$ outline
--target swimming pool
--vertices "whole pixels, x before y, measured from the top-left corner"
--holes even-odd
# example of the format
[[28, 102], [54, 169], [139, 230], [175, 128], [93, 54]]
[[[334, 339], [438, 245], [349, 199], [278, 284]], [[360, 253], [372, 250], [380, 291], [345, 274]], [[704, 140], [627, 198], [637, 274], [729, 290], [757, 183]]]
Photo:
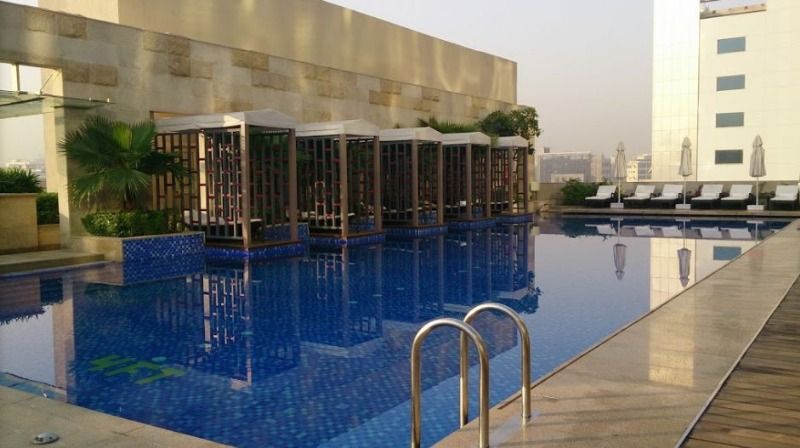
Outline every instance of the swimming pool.
[[[118, 265], [0, 279], [0, 371], [3, 384], [62, 397], [73, 404], [229, 444], [247, 447], [393, 447], [409, 443], [409, 353], [412, 337], [423, 322], [439, 316], [462, 317], [471, 306], [489, 300], [502, 302], [521, 312], [531, 332], [534, 376], [538, 378], [735, 258], [788, 221], [726, 221], [625, 218], [540, 218], [536, 225], [501, 225], [482, 231], [456, 232], [433, 238], [388, 241], [381, 245], [309, 252], [306, 256], [261, 263], [220, 265], [192, 262], [157, 268], [166, 279], [121, 285], [136, 277]], [[429, 446], [457, 428], [458, 388], [458, 339], [454, 331], [443, 330], [430, 335], [423, 350], [423, 443]], [[517, 329], [508, 319], [487, 313], [478, 318], [475, 326], [486, 338], [491, 358], [491, 400], [494, 405], [519, 389]], [[133, 266], [135, 272], [149, 272], [157, 269]]]

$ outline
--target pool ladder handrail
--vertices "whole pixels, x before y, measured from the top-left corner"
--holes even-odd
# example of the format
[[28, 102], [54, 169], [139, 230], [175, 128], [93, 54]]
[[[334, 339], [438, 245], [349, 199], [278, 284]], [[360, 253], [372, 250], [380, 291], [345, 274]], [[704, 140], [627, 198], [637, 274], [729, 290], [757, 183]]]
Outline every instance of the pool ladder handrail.
[[460, 394], [460, 426], [464, 427], [469, 421], [468, 382], [469, 367], [468, 352], [468, 339], [472, 340], [478, 350], [480, 374], [479, 383], [479, 448], [489, 448], [489, 371], [488, 352], [485, 342], [478, 332], [470, 324], [478, 314], [489, 310], [502, 312], [511, 318], [517, 326], [522, 344], [521, 366], [522, 388], [522, 425], [526, 423], [531, 415], [530, 388], [530, 339], [526, 324], [517, 313], [505, 305], [490, 302], [478, 305], [470, 310], [462, 321], [451, 318], [442, 318], [433, 320], [425, 324], [417, 333], [412, 344], [411, 355], [411, 448], [419, 448], [421, 444], [421, 419], [420, 404], [421, 400], [420, 351], [425, 338], [436, 328], [445, 326], [454, 327], [460, 331], [460, 368], [459, 372]]

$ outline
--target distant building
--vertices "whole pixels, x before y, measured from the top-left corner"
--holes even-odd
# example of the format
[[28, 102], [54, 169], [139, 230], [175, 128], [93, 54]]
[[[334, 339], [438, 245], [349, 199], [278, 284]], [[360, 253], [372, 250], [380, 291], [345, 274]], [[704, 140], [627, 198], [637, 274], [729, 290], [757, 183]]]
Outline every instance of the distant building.
[[545, 153], [537, 154], [537, 178], [541, 182], [550, 183], [565, 182], [571, 179], [576, 179], [583, 182], [600, 182], [604, 178], [608, 178], [613, 166], [610, 159], [600, 154], [595, 154], [588, 152]]
[[651, 154], [644, 154], [626, 162], [627, 182], [634, 182], [652, 180], [652, 158]]
[[709, 181], [749, 181], [749, 163], [754, 136], [761, 135], [766, 151], [766, 176], [761, 180], [796, 181], [800, 172], [800, 131], [800, 108], [796, 107], [800, 89], [800, 0], [769, 0], [702, 2], [695, 0], [655, 0], [654, 7], [652, 142], [653, 179], [661, 181], [680, 180], [678, 172], [682, 139], [690, 137], [693, 147], [694, 174], [688, 180]]
[[36, 174], [43, 186], [45, 184], [46, 178], [45, 164], [43, 160], [36, 160], [32, 161], [25, 159], [14, 159], [6, 163], [6, 168], [16, 168], [24, 170], [29, 170], [35, 174]]

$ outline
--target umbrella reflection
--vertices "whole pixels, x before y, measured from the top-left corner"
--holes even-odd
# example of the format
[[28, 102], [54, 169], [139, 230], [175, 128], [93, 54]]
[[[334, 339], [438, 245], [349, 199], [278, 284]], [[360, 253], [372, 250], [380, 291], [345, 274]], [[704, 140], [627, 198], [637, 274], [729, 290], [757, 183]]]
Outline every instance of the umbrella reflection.
[[620, 233], [620, 220], [618, 217], [617, 222], [617, 243], [613, 247], [613, 254], [615, 269], [616, 269], [615, 273], [618, 280], [621, 281], [624, 276], [624, 271], [626, 259], [626, 252], [627, 246], [621, 243], [619, 239]]

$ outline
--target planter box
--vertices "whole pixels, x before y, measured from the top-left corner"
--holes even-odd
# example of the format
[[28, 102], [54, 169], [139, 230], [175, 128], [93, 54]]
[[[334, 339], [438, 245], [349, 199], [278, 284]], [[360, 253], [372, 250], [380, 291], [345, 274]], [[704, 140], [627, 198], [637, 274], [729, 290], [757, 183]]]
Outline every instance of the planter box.
[[39, 245], [38, 236], [36, 202], [37, 194], [5, 194], [0, 194], [0, 211], [2, 211], [2, 219], [0, 219], [0, 253], [9, 253], [38, 250]]
[[49, 250], [58, 249], [61, 247], [60, 232], [60, 224], [44, 224], [42, 225], [38, 225], [38, 246], [39, 250]]
[[108, 261], [129, 262], [153, 260], [160, 260], [186, 256], [194, 256], [203, 257], [204, 251], [204, 232], [186, 232], [182, 233], [121, 238], [89, 236], [72, 237], [71, 248], [83, 252], [103, 254]]

